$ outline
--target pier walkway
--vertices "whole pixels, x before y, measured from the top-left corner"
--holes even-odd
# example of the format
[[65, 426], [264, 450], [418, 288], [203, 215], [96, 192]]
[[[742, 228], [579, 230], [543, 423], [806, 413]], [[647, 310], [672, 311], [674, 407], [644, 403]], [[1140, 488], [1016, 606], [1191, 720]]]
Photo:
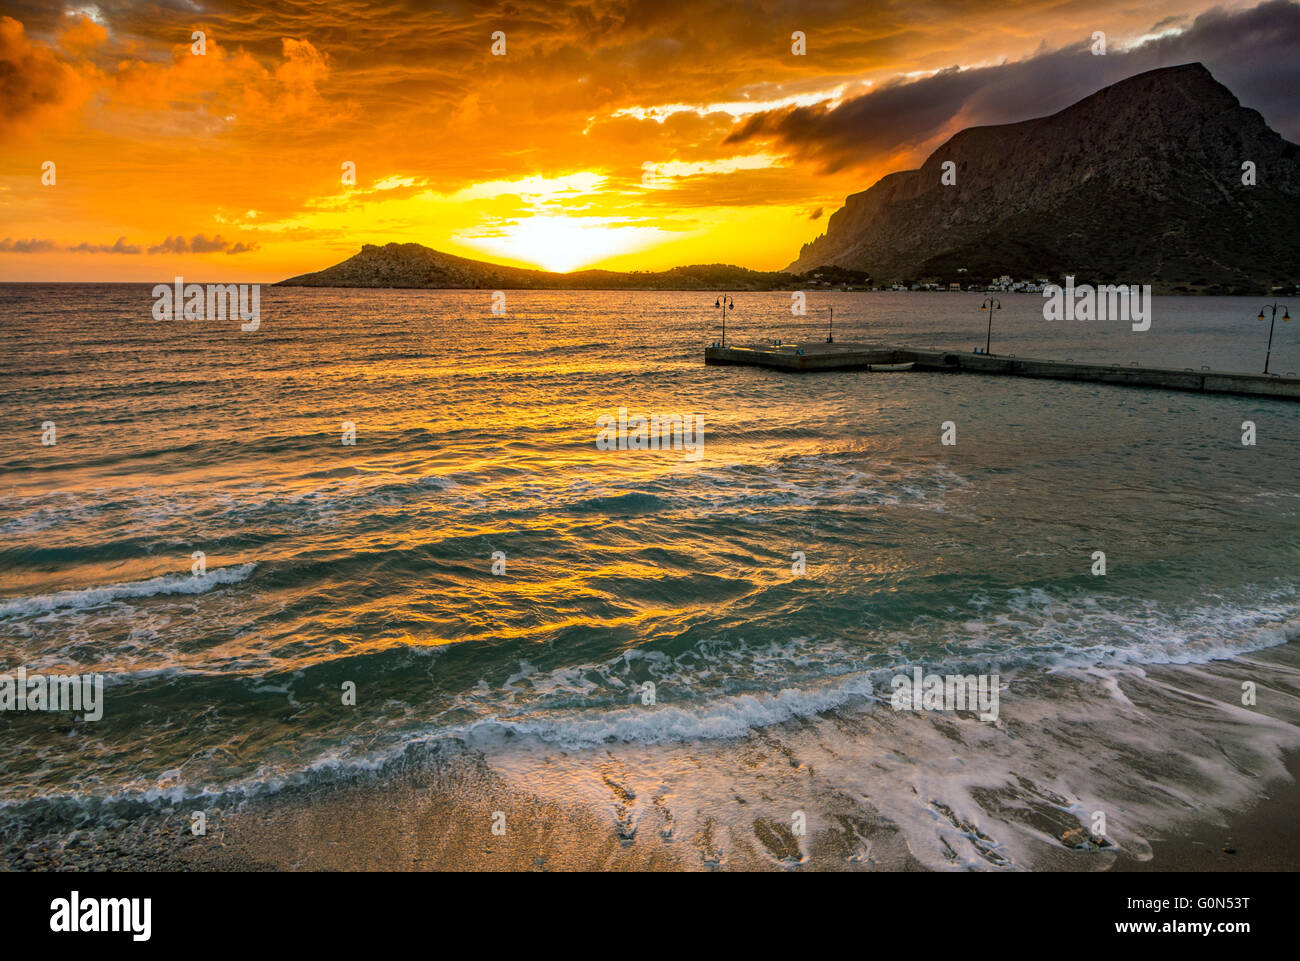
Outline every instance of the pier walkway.
[[785, 343], [780, 345], [726, 346], [711, 345], [705, 349], [706, 365], [745, 365], [798, 373], [868, 369], [872, 365], [912, 363], [914, 371], [983, 374], [1081, 381], [1206, 393], [1300, 400], [1300, 377], [1170, 368], [1143, 367], [1029, 359], [1015, 356], [863, 344]]

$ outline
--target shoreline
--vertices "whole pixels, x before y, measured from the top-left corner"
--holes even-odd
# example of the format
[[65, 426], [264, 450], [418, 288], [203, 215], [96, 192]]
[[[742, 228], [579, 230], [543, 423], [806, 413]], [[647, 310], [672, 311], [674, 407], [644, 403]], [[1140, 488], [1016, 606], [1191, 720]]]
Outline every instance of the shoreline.
[[[1112, 673], [1084, 670], [1025, 675], [995, 725], [955, 714], [837, 709], [753, 729], [742, 737], [662, 742], [613, 742], [574, 749], [493, 731], [413, 748], [384, 764], [242, 800], [201, 800], [93, 808], [93, 827], [83, 808], [20, 806], [0, 822], [0, 870], [35, 871], [927, 871], [1222, 872], [1300, 870], [1300, 751], [1294, 718], [1300, 703], [1300, 645], [1293, 640], [1232, 658], [1189, 664], [1144, 665]], [[1083, 830], [1100, 809], [1108, 821], [1103, 842]], [[1258, 685], [1259, 704], [1241, 705], [1243, 679]], [[206, 835], [193, 836], [189, 819], [196, 808], [206, 813]], [[803, 816], [807, 832], [797, 837], [790, 812]]]
[[1108, 869], [1115, 872], [1145, 873], [1167, 871], [1191, 872], [1300, 871], [1300, 828], [1296, 826], [1295, 812], [1300, 809], [1300, 752], [1287, 757], [1286, 766], [1292, 779], [1265, 786], [1261, 796], [1243, 810], [1230, 812], [1220, 823], [1206, 819], [1170, 829], [1166, 837], [1147, 838], [1152, 850], [1151, 860], [1119, 859]]
[[[522, 794], [470, 758], [452, 771], [411, 773], [388, 779], [327, 787], [252, 801], [226, 814], [213, 812], [205, 838], [192, 837], [183, 814], [147, 815], [125, 825], [116, 833], [29, 836], [0, 850], [0, 871], [282, 871], [818, 871], [927, 871], [908, 851], [901, 838], [879, 846], [871, 864], [852, 860], [850, 851], [830, 835], [807, 838], [808, 855], [799, 863], [773, 861], [784, 853], [796, 858], [793, 836], [777, 823], [762, 838], [766, 850], [738, 857], [734, 851], [724, 864], [707, 861], [708, 837], [674, 838], [649, 830], [626, 839], [596, 811]], [[1269, 785], [1255, 802], [1222, 818], [1203, 817], [1170, 828], [1163, 836], [1147, 838], [1152, 856], [1143, 861], [1124, 850], [1117, 854], [1061, 848], [1062, 862], [1029, 873], [1100, 870], [1120, 873], [1300, 871], [1300, 832], [1293, 815], [1300, 802], [1300, 755], [1286, 759], [1293, 780]], [[494, 837], [489, 827], [497, 810], [505, 814], [506, 834]]]

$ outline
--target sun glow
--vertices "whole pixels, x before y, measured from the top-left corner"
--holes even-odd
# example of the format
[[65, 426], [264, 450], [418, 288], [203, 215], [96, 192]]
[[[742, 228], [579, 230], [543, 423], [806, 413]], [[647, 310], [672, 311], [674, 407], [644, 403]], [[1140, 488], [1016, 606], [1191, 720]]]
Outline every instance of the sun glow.
[[464, 234], [457, 238], [463, 243], [504, 259], [557, 272], [567, 272], [589, 266], [619, 255], [643, 249], [662, 239], [662, 232], [652, 227], [621, 225], [611, 218], [589, 217], [584, 218], [543, 215], [529, 217], [496, 229], [489, 235]]

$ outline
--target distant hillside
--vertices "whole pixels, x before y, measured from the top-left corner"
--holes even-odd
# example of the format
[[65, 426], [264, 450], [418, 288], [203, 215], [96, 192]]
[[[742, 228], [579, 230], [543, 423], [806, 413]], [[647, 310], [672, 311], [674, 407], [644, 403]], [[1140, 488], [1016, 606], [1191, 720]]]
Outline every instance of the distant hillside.
[[[787, 270], [802, 273], [833, 264], [871, 273], [877, 283], [906, 280], [984, 278], [1008, 273], [1020, 278], [1077, 275], [1089, 281], [1144, 282], [1162, 289], [1221, 287], [1251, 289], [1294, 284], [1300, 277], [1293, 233], [1300, 216], [1300, 149], [1268, 127], [1259, 113], [1247, 108], [1200, 63], [1148, 71], [1108, 87], [1054, 115], [1018, 123], [965, 129], [946, 141], [917, 170], [893, 173], [852, 197], [829, 219], [826, 233], [805, 247]], [[1257, 186], [1242, 185], [1243, 161], [1256, 164]], [[956, 163], [956, 185], [941, 185], [944, 161]]]
[[[802, 279], [785, 272], [758, 272], [735, 266], [718, 264], [680, 267], [658, 272], [621, 272], [598, 270], [559, 273], [510, 267], [449, 255], [415, 243], [364, 246], [358, 254], [330, 268], [281, 281], [277, 286], [333, 287], [488, 289], [704, 289], [753, 290], [790, 289], [798, 285]], [[852, 277], [857, 275], [839, 273], [835, 276]]]

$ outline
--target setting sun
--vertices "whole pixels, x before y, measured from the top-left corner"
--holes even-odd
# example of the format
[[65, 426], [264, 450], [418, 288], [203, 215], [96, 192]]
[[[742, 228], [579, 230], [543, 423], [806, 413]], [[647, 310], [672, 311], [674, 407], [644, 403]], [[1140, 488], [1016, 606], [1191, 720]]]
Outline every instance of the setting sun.
[[500, 259], [557, 272], [567, 272], [592, 266], [616, 256], [642, 250], [662, 238], [662, 232], [650, 227], [618, 226], [613, 218], [550, 216], [533, 216], [493, 230], [490, 235], [461, 234], [458, 239], [464, 244]]

